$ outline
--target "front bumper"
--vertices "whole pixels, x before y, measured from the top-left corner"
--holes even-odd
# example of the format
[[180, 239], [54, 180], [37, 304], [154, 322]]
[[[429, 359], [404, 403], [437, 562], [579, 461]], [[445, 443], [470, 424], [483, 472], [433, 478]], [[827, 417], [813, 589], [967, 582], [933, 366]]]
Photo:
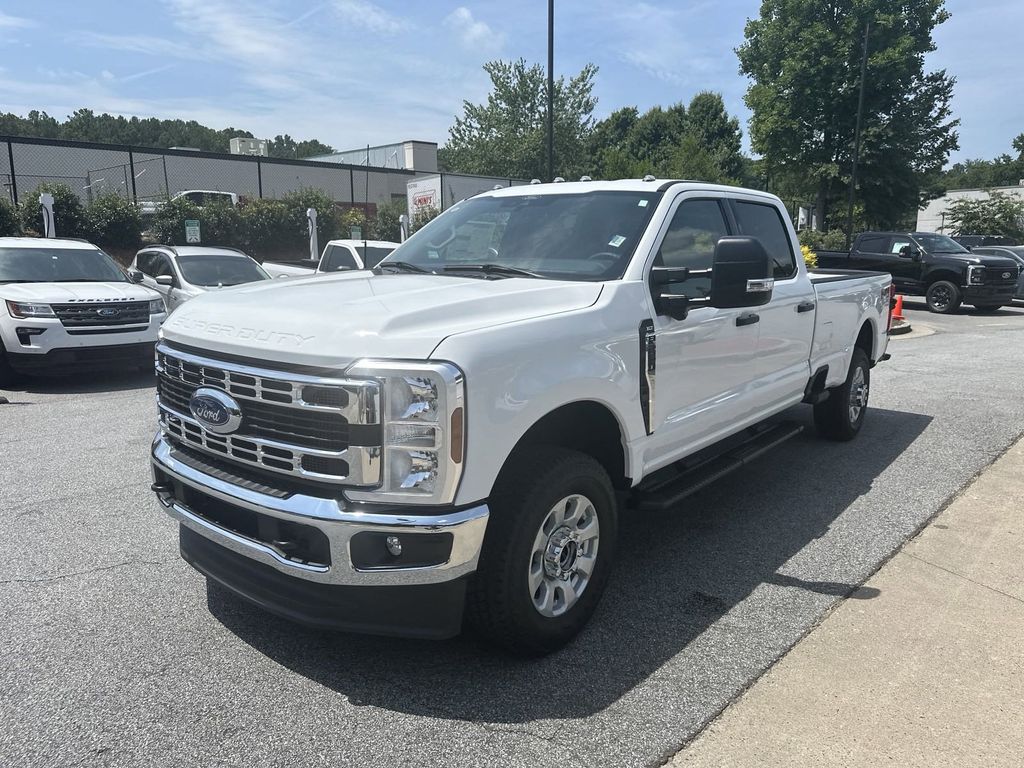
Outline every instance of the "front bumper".
[[[445, 509], [417, 515], [411, 508], [371, 509], [350, 504], [342, 499], [308, 495], [305, 491], [283, 493], [246, 477], [239, 467], [239, 476], [202, 464], [158, 434], [152, 449], [154, 488], [162, 508], [181, 525], [181, 551], [184, 558], [205, 575], [271, 612], [314, 626], [381, 634], [424, 637], [447, 637], [459, 633], [466, 579], [476, 569], [489, 513], [485, 504], [459, 509]], [[397, 536], [405, 547], [401, 556], [388, 555], [384, 545], [388, 536]]]
[[42, 353], [27, 353], [8, 350], [5, 355], [13, 370], [26, 374], [70, 374], [85, 371], [103, 370], [131, 366], [149, 366], [153, 364], [155, 342], [147, 341], [128, 344], [93, 346], [79, 346], [63, 348], [54, 348]]
[[1010, 284], [1008, 285], [971, 285], [963, 288], [963, 301], [968, 304], [1008, 304], [1012, 302], [1016, 289], [1016, 285]]

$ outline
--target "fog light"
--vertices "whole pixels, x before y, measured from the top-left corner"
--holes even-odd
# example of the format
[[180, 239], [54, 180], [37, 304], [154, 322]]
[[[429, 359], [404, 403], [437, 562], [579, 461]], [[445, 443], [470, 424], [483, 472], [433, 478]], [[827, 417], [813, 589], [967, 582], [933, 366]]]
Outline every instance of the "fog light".
[[388, 551], [392, 556], [397, 557], [401, 556], [402, 552], [402, 546], [401, 541], [398, 536], [391, 535], [386, 538], [386, 547]]
[[46, 329], [44, 328], [16, 327], [15, 332], [20, 344], [24, 346], [29, 346], [31, 343], [31, 337], [43, 334]]

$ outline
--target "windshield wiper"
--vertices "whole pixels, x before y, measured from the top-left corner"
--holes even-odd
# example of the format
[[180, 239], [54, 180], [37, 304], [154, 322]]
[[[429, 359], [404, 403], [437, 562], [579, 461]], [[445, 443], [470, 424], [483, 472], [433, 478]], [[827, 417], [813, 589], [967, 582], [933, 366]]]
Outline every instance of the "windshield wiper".
[[517, 276], [543, 279], [547, 279], [545, 276], [522, 268], [490, 263], [485, 263], [481, 264], [448, 264], [443, 267], [443, 272], [452, 272], [465, 271], [480, 272], [489, 275], [497, 275], [511, 277]]
[[423, 274], [433, 274], [433, 272], [417, 265], [412, 263], [398, 260], [399, 261], [388, 261], [378, 264], [372, 271], [376, 274], [382, 274], [386, 267], [393, 267], [395, 272], [409, 272]]

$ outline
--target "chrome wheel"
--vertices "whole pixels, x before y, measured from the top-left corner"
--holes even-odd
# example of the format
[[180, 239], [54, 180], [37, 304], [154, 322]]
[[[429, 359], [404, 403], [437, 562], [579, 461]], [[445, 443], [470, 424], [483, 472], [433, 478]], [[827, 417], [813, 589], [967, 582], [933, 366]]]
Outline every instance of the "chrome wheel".
[[866, 380], [864, 369], [858, 366], [854, 373], [850, 388], [849, 405], [849, 414], [851, 424], [855, 424], [859, 419], [863, 409], [867, 406], [869, 394], [869, 386]]
[[600, 524], [596, 508], [591, 500], [581, 494], [573, 494], [557, 502], [545, 517], [534, 539], [528, 572], [528, 583], [534, 608], [545, 617], [560, 616], [573, 607], [587, 587], [596, 563], [600, 533]]

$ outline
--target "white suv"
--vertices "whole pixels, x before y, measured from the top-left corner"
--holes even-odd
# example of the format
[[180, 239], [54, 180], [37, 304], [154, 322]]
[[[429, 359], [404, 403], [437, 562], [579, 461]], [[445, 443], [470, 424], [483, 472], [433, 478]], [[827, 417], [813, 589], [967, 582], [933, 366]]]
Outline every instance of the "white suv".
[[74, 373], [86, 368], [104, 368], [125, 364], [150, 369], [158, 330], [166, 314], [164, 302], [154, 290], [135, 284], [109, 256], [88, 242], [74, 240], [0, 237], [0, 385], [12, 383], [18, 373]]
[[271, 279], [270, 275], [254, 260], [243, 252], [234, 248], [189, 246], [157, 245], [144, 248], [138, 252], [129, 270], [129, 276], [156, 291], [164, 298], [168, 311], [173, 311], [182, 303], [205, 292], [247, 283]]

